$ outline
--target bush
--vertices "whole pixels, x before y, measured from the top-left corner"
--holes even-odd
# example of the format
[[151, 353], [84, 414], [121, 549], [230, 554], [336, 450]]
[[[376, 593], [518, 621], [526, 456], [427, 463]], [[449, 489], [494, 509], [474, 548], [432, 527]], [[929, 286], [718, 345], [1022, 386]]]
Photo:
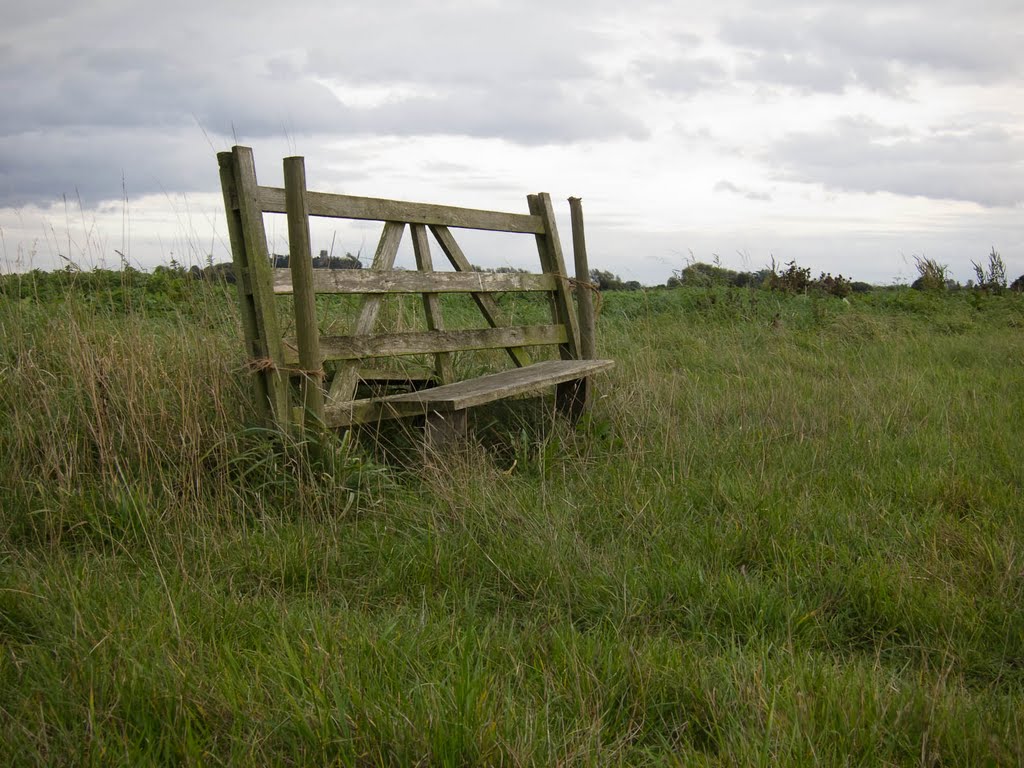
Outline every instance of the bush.
[[914, 256], [915, 264], [920, 276], [914, 282], [911, 287], [917, 290], [934, 291], [947, 290], [948, 266], [939, 264], [936, 260], [920, 256]]
[[805, 293], [812, 283], [810, 269], [797, 266], [796, 261], [791, 261], [786, 265], [786, 269], [776, 272], [773, 268], [766, 282], [766, 286], [771, 289], [787, 293]]
[[988, 293], [1001, 293], [1007, 286], [1005, 265], [999, 253], [993, 246], [988, 257], [988, 267], [972, 261], [977, 280], [977, 289]]

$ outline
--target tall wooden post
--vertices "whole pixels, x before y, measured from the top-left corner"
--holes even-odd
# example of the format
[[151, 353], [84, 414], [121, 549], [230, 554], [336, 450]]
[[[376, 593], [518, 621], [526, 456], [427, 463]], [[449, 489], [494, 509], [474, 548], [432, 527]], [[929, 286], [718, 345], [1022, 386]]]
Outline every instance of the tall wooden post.
[[262, 210], [259, 205], [257, 184], [252, 149], [236, 145], [231, 152], [220, 153], [218, 157], [239, 293], [242, 318], [250, 361], [257, 365], [255, 390], [257, 411], [265, 423], [286, 429], [289, 420], [287, 381], [281, 371], [284, 361], [283, 348], [277, 322], [272, 283], [272, 270], [269, 260]]
[[323, 371], [319, 345], [319, 336], [313, 280], [305, 170], [303, 157], [288, 157], [283, 162], [289, 241], [289, 264], [292, 280], [295, 321], [300, 367], [302, 371], [301, 392], [305, 427], [320, 430], [324, 421]]

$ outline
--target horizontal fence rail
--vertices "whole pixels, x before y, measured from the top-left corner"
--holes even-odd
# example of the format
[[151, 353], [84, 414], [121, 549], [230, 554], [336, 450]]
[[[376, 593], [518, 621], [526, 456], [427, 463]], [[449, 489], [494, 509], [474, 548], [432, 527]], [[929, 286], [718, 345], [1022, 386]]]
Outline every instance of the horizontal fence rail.
[[[463, 272], [431, 272], [390, 270], [384, 271], [353, 269], [314, 269], [312, 273], [312, 284], [316, 293], [335, 294], [447, 293], [544, 292], [554, 291], [557, 287], [557, 277], [546, 274]], [[289, 294], [293, 292], [293, 281], [290, 269], [274, 269], [274, 294]]]
[[[314, 216], [380, 221], [390, 221], [481, 230], [543, 235], [545, 231], [544, 222], [539, 215], [520, 214], [373, 198], [308, 191], [306, 195], [309, 215]], [[281, 188], [260, 186], [257, 193], [258, 206], [265, 213], [286, 213], [285, 190]]]
[[[426, 354], [540, 345], [564, 344], [567, 339], [567, 328], [563, 325], [532, 325], [482, 329], [460, 330], [434, 330], [430, 331], [348, 336], [325, 336], [320, 338], [320, 352], [325, 360], [346, 360], [419, 354]], [[290, 365], [298, 361], [297, 353], [292, 349], [286, 347], [285, 358]]]

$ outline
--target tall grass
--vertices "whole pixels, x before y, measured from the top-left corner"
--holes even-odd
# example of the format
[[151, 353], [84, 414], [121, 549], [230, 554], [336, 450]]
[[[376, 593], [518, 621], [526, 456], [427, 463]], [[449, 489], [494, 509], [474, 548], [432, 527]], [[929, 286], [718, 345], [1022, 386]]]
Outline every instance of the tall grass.
[[231, 295], [195, 285], [185, 301], [162, 305], [8, 295], [0, 301], [0, 479], [0, 741], [11, 764], [95, 763], [512, 764], [1017, 764], [1024, 760], [1024, 533], [1021, 522], [1024, 307], [1019, 297], [885, 291], [841, 301], [747, 291], [682, 289], [605, 297], [598, 340], [618, 367], [599, 381], [595, 411], [576, 428], [550, 417], [550, 403], [525, 403], [519, 418], [477, 414], [478, 435], [488, 444], [422, 469], [375, 464], [369, 436], [341, 440], [317, 463], [298, 445], [254, 430]]

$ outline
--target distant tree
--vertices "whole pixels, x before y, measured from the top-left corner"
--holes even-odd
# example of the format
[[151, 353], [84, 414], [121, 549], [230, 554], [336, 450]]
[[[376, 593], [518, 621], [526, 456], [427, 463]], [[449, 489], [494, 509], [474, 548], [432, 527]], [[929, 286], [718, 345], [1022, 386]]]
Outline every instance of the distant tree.
[[1022, 275], [1014, 280], [1009, 287], [1010, 291], [1020, 292], [1024, 292], [1024, 275]]
[[590, 280], [599, 290], [606, 291], [629, 290], [638, 290], [643, 286], [637, 281], [623, 281], [621, 277], [610, 272], [596, 269], [590, 270]]

